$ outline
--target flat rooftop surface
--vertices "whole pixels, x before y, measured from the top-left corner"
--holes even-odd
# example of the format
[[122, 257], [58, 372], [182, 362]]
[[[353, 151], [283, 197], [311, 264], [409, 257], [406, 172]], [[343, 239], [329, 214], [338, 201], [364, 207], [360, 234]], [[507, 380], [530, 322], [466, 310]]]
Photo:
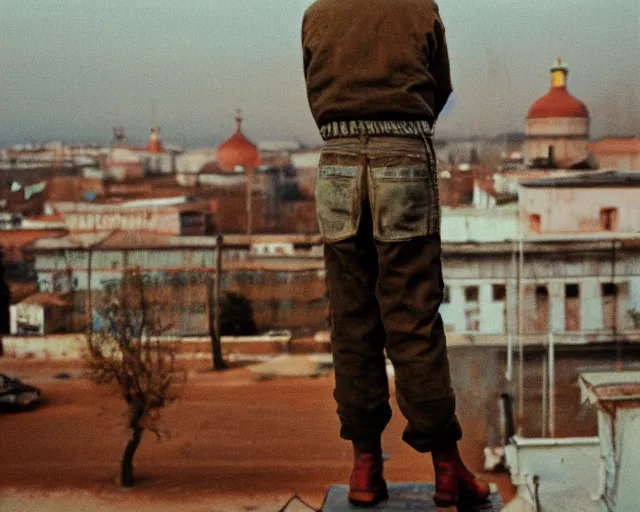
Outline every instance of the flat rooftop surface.
[[[432, 498], [435, 488], [434, 484], [418, 483], [389, 483], [388, 487], [389, 491], [389, 499], [375, 507], [368, 509], [389, 512], [402, 512], [407, 511], [436, 512], [446, 510], [436, 506]], [[347, 499], [348, 485], [334, 485], [329, 490], [322, 512], [344, 512], [364, 509], [350, 505]], [[494, 492], [486, 504], [466, 510], [473, 511], [500, 511], [503, 505], [500, 495]]]

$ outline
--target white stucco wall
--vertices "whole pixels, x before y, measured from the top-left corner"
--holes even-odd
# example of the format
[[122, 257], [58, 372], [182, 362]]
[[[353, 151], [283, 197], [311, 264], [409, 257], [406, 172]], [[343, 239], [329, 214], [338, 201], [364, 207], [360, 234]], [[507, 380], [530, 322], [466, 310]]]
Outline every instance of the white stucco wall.
[[640, 233], [640, 187], [610, 187], [568, 188], [526, 187], [520, 186], [519, 201], [522, 211], [525, 232], [530, 234], [528, 219], [530, 215], [537, 214], [541, 217], [540, 233], [551, 234], [566, 234], [582, 232], [600, 232], [600, 213], [602, 208], [618, 208], [618, 232], [629, 233]]
[[499, 242], [517, 239], [518, 220], [517, 215], [517, 205], [509, 205], [502, 207], [497, 207], [489, 210], [470, 208], [442, 209], [441, 226], [441, 234], [443, 242]]

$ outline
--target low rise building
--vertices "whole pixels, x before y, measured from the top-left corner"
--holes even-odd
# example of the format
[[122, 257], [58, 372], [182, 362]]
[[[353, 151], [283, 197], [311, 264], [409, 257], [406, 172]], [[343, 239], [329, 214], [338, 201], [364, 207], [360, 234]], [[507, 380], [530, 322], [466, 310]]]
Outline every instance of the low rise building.
[[520, 182], [519, 202], [521, 219], [525, 236], [546, 235], [553, 234], [568, 237], [575, 233], [640, 233], [640, 172], [592, 171], [586, 173]]
[[38, 292], [10, 306], [10, 331], [12, 335], [22, 336], [26, 335], [33, 336], [41, 336], [68, 331], [71, 321], [72, 312], [70, 304], [63, 294]]
[[[452, 343], [506, 344], [510, 337], [523, 335], [532, 343], [544, 343], [549, 332], [557, 334], [558, 342], [582, 343], [620, 339], [639, 340], [640, 333], [640, 236], [622, 237], [614, 241], [597, 235], [572, 239], [552, 237], [517, 242], [514, 216], [498, 208], [487, 212], [484, 220], [473, 216], [455, 221], [461, 225], [457, 240], [443, 240], [443, 267], [446, 286], [441, 313]], [[58, 239], [40, 240], [32, 244], [40, 290], [51, 292], [73, 291], [77, 326], [85, 322], [89, 273], [94, 294], [118, 283], [125, 268], [136, 266], [165, 283], [188, 305], [176, 312], [176, 323], [184, 334], [206, 333], [207, 280], [214, 275], [215, 241], [212, 237], [181, 237], [146, 233], [104, 232], [72, 235]], [[247, 235], [227, 235], [224, 242], [222, 288], [246, 296], [252, 304], [259, 330], [290, 329], [296, 334], [313, 332], [326, 327], [327, 300], [324, 287], [324, 263], [319, 236]], [[494, 231], [492, 240], [486, 227], [492, 224], [505, 226]], [[450, 238], [455, 228], [446, 228]]]
[[198, 200], [185, 196], [176, 197], [126, 200], [110, 198], [90, 202], [60, 201], [53, 201], [46, 203], [45, 210], [59, 215], [63, 218], [67, 229], [73, 233], [109, 231], [119, 230], [132, 231], [146, 231], [171, 235], [204, 235], [213, 233], [213, 219], [217, 206], [216, 201]]
[[[87, 308], [90, 303], [98, 311], [100, 301], [120, 282], [126, 269], [139, 268], [157, 285], [164, 287], [176, 297], [176, 307], [169, 314], [174, 316], [175, 331], [184, 335], [202, 335], [208, 333], [211, 284], [215, 277], [216, 239], [212, 237], [182, 237], [157, 234], [119, 231], [70, 235], [61, 239], [41, 239], [32, 244], [31, 250], [35, 258], [40, 292], [69, 293], [74, 306], [73, 329], [80, 330], [86, 325], [90, 316]], [[298, 333], [311, 334], [325, 326], [324, 269], [323, 260], [318, 251], [319, 237], [292, 236], [230, 235], [224, 241], [221, 286], [224, 291], [239, 293], [251, 301], [258, 327], [261, 331], [289, 328]], [[91, 317], [100, 313], [96, 310]]]

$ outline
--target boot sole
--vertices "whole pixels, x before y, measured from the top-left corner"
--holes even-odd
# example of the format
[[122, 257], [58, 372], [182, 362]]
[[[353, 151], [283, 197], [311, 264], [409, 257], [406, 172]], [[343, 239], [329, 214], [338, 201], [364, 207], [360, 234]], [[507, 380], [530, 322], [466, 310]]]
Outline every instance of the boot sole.
[[388, 489], [383, 491], [374, 492], [360, 491], [349, 491], [348, 496], [348, 500], [352, 505], [364, 508], [369, 508], [374, 506], [383, 501], [388, 500]]

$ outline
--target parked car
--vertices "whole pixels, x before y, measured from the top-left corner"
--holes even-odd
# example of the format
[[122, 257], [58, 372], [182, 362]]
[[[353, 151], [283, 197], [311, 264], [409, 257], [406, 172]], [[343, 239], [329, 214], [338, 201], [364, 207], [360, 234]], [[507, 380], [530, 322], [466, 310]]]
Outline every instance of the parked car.
[[36, 387], [24, 383], [17, 379], [4, 374], [0, 374], [0, 408], [14, 408], [23, 409], [38, 404], [41, 399], [41, 391]]

